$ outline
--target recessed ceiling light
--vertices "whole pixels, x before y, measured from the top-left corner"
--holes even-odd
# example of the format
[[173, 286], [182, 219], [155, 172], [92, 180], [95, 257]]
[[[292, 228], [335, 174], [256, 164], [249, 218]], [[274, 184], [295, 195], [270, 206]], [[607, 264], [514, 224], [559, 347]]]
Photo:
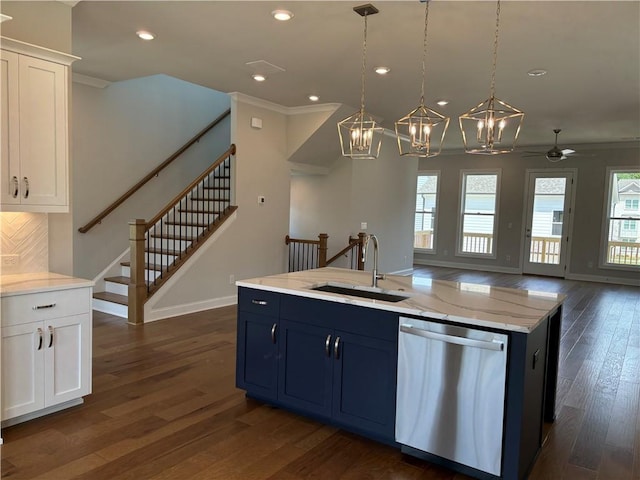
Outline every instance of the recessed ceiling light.
[[152, 33], [144, 30], [140, 30], [136, 32], [137, 36], [143, 40], [153, 40], [155, 37], [156, 36]]
[[388, 67], [380, 66], [375, 68], [375, 72], [379, 74], [380, 75], [384, 75], [390, 72], [391, 69]]
[[547, 74], [547, 71], [543, 69], [532, 69], [527, 72], [527, 75], [533, 77], [538, 77]]
[[440, 100], [436, 102], [438, 105], [443, 107], [444, 106], [448, 105], [449, 101], [442, 99], [444, 100]]
[[266, 77], [263, 75], [259, 74], [256, 74], [252, 75], [252, 77], [255, 81], [260, 82], [262, 82], [266, 80]]
[[276, 10], [272, 12], [271, 12], [273, 17], [277, 20], [282, 21], [287, 21], [291, 19], [294, 15], [291, 11], [285, 10]]
[[309, 94], [308, 99], [313, 102], [317, 102], [319, 100], [319, 96], [315, 95], [310, 95]]

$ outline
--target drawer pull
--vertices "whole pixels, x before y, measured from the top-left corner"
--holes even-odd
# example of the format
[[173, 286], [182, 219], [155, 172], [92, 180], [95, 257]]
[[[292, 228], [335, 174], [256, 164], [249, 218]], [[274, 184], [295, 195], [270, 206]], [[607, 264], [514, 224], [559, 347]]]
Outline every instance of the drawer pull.
[[37, 350], [41, 350], [42, 349], [43, 337], [43, 332], [41, 328], [38, 328], [37, 330], [39, 337], [39, 341]]
[[253, 298], [252, 303], [256, 305], [266, 306], [268, 303], [267, 301], [263, 300], [258, 300], [254, 299]]
[[52, 326], [49, 326], [48, 328], [50, 336], [50, 340], [49, 343], [48, 348], [51, 348], [53, 344], [54, 338], [54, 331]]
[[33, 310], [38, 310], [52, 308], [56, 306], [56, 303], [51, 303], [53, 304], [42, 305], [38, 305], [33, 307], [32, 306]]

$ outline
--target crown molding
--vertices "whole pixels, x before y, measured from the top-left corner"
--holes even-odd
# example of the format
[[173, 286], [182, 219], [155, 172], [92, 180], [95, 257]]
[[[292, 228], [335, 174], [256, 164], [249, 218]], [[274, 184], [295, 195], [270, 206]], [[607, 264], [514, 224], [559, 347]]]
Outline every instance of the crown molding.
[[266, 109], [285, 115], [296, 115], [314, 113], [334, 112], [342, 105], [338, 103], [329, 103], [290, 107], [283, 106], [275, 103], [239, 92], [232, 92], [228, 94], [232, 99], [241, 103], [247, 104]]
[[112, 82], [98, 78], [89, 76], [74, 72], [72, 75], [72, 81], [75, 83], [81, 84], [93, 87], [102, 89], [108, 87]]
[[0, 37], [0, 48], [17, 53], [25, 55], [38, 57], [55, 63], [59, 63], [67, 66], [81, 58], [67, 53], [46, 48], [6, 37]]

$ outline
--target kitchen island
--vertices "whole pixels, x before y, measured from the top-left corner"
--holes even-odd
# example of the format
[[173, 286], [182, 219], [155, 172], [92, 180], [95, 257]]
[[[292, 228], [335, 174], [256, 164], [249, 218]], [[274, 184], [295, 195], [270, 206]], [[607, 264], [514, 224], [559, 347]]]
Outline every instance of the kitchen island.
[[[378, 282], [378, 288], [371, 288], [371, 273], [331, 268], [313, 270], [238, 281], [238, 345], [236, 382], [249, 396], [320, 420], [400, 448], [405, 452], [479, 478], [521, 479], [526, 477], [541, 447], [543, 420], [553, 421], [554, 415], [562, 295], [557, 294], [390, 275]], [[488, 404], [484, 411], [499, 416], [496, 447], [489, 454], [495, 459], [486, 463], [483, 459], [467, 461], [467, 457], [483, 457], [482, 453], [468, 452], [469, 441], [457, 437], [453, 450], [417, 448], [403, 441], [402, 425], [410, 424], [400, 386], [406, 382], [404, 369], [397, 369], [403, 362], [402, 334], [423, 319], [443, 328], [472, 328], [479, 335], [503, 335], [504, 342], [493, 342], [491, 349], [504, 352], [504, 369], [500, 401]], [[471, 437], [471, 445], [481, 448], [489, 434], [485, 431], [466, 432], [458, 426], [458, 437]], [[488, 398], [482, 380], [474, 381], [472, 404]], [[445, 378], [458, 378], [459, 373], [447, 355], [438, 367], [446, 371]], [[455, 412], [449, 425], [432, 426], [445, 432], [456, 431], [457, 418]], [[428, 437], [431, 423], [417, 428], [419, 436]], [[422, 397], [431, 383], [426, 386], [416, 385], [415, 397]], [[481, 425], [485, 414], [476, 414], [469, 425]], [[464, 404], [465, 390], [453, 394], [462, 397], [453, 404]], [[478, 357], [476, 373], [481, 372], [485, 359]], [[435, 406], [424, 403], [425, 410]]]

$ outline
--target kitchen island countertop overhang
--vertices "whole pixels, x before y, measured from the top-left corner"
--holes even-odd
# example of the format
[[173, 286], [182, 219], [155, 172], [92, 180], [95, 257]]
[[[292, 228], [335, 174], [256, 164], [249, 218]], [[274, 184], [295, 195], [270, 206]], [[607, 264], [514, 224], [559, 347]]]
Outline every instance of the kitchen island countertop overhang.
[[238, 286], [372, 308], [468, 325], [525, 333], [530, 333], [552, 312], [558, 308], [566, 298], [564, 294], [490, 286], [481, 284], [417, 278], [409, 276], [389, 275], [378, 281], [378, 292], [407, 295], [406, 299], [396, 302], [372, 299], [315, 290], [319, 286], [337, 284], [346, 286], [361, 287], [370, 285], [371, 272], [328, 267], [318, 269], [280, 274], [237, 281]]

